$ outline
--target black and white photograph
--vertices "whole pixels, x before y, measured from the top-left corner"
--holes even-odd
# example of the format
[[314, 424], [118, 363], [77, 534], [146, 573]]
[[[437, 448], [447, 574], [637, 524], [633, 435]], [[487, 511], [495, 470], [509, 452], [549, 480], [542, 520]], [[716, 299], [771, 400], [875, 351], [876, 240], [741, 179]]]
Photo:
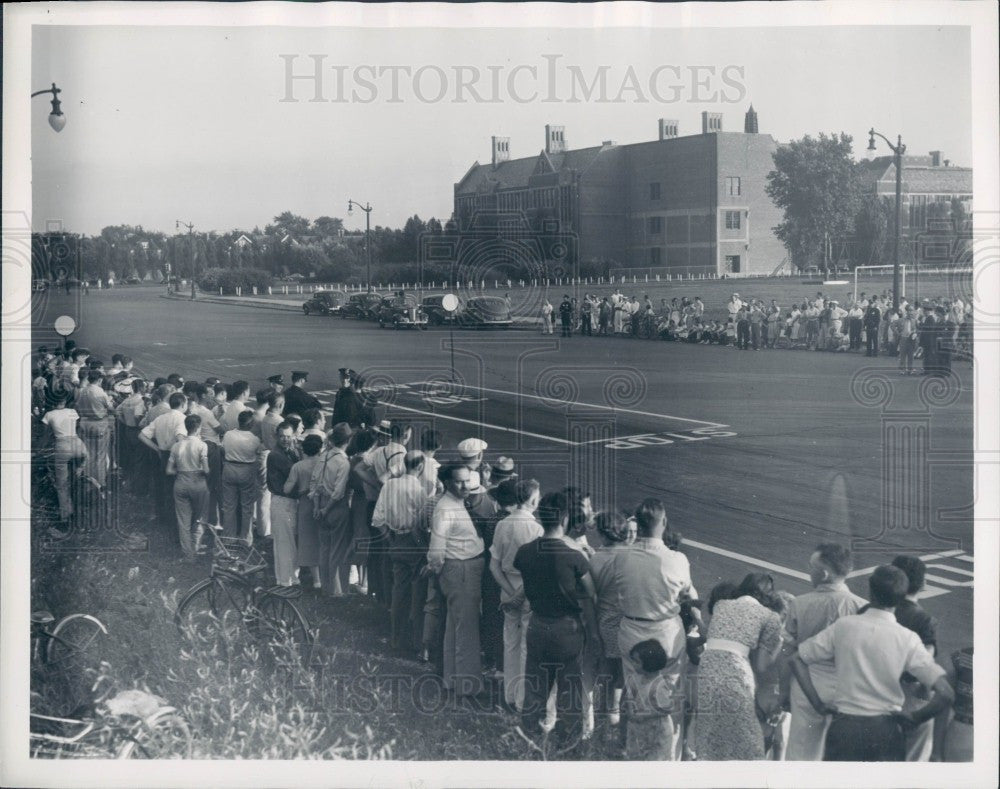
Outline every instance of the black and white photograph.
[[14, 786], [995, 786], [997, 770], [1000, 256], [997, 5], [947, 1], [915, 3], [12, 3], [3, 8], [3, 451], [0, 784]]

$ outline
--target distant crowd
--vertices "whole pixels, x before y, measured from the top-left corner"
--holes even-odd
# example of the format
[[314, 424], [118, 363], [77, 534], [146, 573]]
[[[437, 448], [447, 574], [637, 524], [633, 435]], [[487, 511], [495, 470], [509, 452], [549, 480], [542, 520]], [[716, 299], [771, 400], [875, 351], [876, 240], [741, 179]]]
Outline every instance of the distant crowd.
[[585, 294], [581, 300], [565, 295], [557, 307], [545, 299], [540, 316], [542, 334], [554, 334], [558, 322], [563, 338], [574, 334], [627, 336], [681, 342], [730, 346], [739, 350], [758, 350], [779, 348], [845, 352], [864, 352], [869, 356], [898, 356], [902, 372], [914, 373], [914, 359], [922, 358], [925, 372], [948, 372], [953, 356], [971, 360], [973, 330], [971, 305], [959, 298], [932, 298], [913, 305], [904, 298], [895, 309], [889, 293], [867, 295], [863, 292], [842, 302], [818, 292], [815, 297], [784, 308], [774, 299], [743, 299], [735, 292], [725, 304], [727, 319], [713, 320], [705, 317], [706, 306], [700, 297], [662, 298], [657, 306], [647, 294], [641, 300], [617, 290], [609, 295]]
[[950, 673], [936, 661], [936, 625], [918, 602], [926, 571], [920, 559], [904, 555], [871, 573], [866, 602], [845, 586], [853, 565], [849, 551], [835, 543], [818, 544], [807, 564], [813, 590], [796, 597], [777, 589], [771, 576], [759, 573], [716, 585], [704, 599], [694, 587], [682, 537], [668, 526], [664, 502], [646, 498], [626, 513], [598, 511], [588, 491], [572, 488], [544, 492], [537, 481], [520, 475], [516, 457], [488, 457], [488, 443], [470, 436], [448, 448], [433, 429], [416, 436], [407, 423], [379, 418], [358, 374], [344, 367], [331, 414], [307, 390], [308, 372], [292, 371], [290, 387], [276, 374], [252, 396], [249, 381], [188, 381], [178, 372], [146, 381], [125, 356], [113, 355], [108, 365], [70, 342], [62, 349], [39, 348], [34, 360], [33, 413], [47, 432], [49, 450], [62, 520], [69, 526], [73, 513], [71, 485], [83, 476], [104, 491], [111, 475], [121, 475], [126, 488], [148, 498], [182, 562], [205, 562], [203, 534], [208, 528], [264, 546], [278, 584], [301, 587], [331, 602], [349, 595], [372, 596], [388, 622], [391, 651], [400, 659], [427, 662], [457, 705], [493, 709], [488, 687], [502, 688], [500, 704], [523, 737], [537, 743], [549, 732], [566, 749], [590, 737], [601, 720], [620, 736], [627, 759], [916, 761], [971, 759], [972, 705], [971, 648], [954, 653]]

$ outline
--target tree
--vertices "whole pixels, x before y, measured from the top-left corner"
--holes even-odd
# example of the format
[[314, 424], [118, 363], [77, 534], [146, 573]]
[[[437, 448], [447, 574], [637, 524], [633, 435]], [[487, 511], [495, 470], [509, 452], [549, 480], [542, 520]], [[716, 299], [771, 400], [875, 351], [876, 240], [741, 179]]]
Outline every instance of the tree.
[[860, 208], [855, 218], [854, 266], [865, 265], [877, 265], [890, 259], [891, 251], [888, 246], [891, 239], [892, 220], [889, 205], [885, 198], [875, 194], [865, 194], [861, 200]]
[[312, 221], [312, 231], [324, 240], [338, 238], [343, 230], [343, 220], [339, 218], [335, 218], [327, 216], [321, 216]]
[[310, 226], [309, 220], [303, 217], [296, 215], [289, 211], [285, 211], [274, 218], [273, 224], [269, 224], [265, 229], [265, 233], [276, 235], [280, 237], [289, 234], [294, 237], [303, 235], [309, 232]]
[[768, 175], [766, 190], [774, 203], [785, 212], [783, 221], [774, 228], [776, 235], [784, 244], [798, 268], [822, 264], [826, 239], [851, 235], [860, 203], [860, 181], [858, 169], [852, 159], [852, 139], [848, 134], [828, 135], [821, 133], [816, 139], [808, 135], [779, 148], [773, 156], [775, 167]]

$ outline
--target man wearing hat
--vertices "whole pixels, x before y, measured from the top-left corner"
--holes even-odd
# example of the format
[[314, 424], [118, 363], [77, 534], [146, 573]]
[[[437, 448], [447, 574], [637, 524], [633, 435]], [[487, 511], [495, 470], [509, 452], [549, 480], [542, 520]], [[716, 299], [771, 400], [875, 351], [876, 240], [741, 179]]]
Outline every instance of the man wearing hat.
[[[500, 587], [494, 577], [488, 572], [483, 572], [481, 587], [482, 613], [480, 620], [480, 637], [485, 667], [499, 673], [503, 659], [503, 616], [500, 610]], [[478, 533], [483, 541], [485, 554], [488, 556], [498, 521], [508, 513], [501, 511], [499, 504], [488, 492], [478, 471], [471, 471], [465, 504]]]
[[515, 470], [513, 459], [505, 456], [500, 456], [491, 468], [490, 482], [491, 486], [491, 493], [500, 484], [505, 481], [511, 479], [516, 479], [518, 475]]
[[490, 486], [492, 477], [492, 467], [483, 460], [483, 453], [489, 447], [486, 442], [478, 438], [469, 438], [460, 442], [457, 447], [462, 463], [471, 471], [478, 472], [485, 486]]
[[267, 378], [270, 389], [279, 394], [283, 392], [285, 388], [285, 385], [282, 374], [276, 374]]
[[291, 371], [291, 384], [284, 393], [285, 399], [284, 416], [293, 415], [301, 416], [303, 412], [312, 408], [321, 409], [321, 405], [318, 399], [305, 391], [304, 385], [308, 378], [309, 373], [305, 371]]
[[356, 373], [351, 368], [339, 368], [341, 385], [336, 394], [334, 402], [332, 419], [334, 423], [345, 422], [355, 429], [359, 428], [365, 420], [363, 405], [357, 392], [352, 387], [352, 383], [356, 377]]

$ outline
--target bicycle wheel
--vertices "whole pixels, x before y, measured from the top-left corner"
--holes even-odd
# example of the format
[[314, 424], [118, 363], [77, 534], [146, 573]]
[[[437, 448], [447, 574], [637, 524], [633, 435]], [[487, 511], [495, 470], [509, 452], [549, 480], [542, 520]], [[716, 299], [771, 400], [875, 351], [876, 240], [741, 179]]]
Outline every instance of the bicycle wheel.
[[223, 576], [214, 576], [198, 583], [188, 591], [178, 606], [175, 616], [175, 622], [181, 631], [195, 640], [214, 640], [229, 629], [241, 627], [243, 612], [247, 608], [250, 597], [249, 592], [241, 581]]
[[193, 738], [188, 724], [181, 714], [171, 707], [164, 707], [145, 719], [132, 733], [130, 737], [118, 750], [115, 758], [124, 759], [191, 759], [193, 748]]
[[77, 657], [85, 657], [90, 661], [96, 661], [105, 637], [109, 634], [102, 622], [93, 616], [85, 614], [72, 614], [60, 620], [50, 634], [46, 650], [46, 662], [50, 664], [60, 664]]
[[273, 657], [279, 660], [290, 652], [295, 660], [301, 661], [309, 656], [309, 652], [313, 639], [306, 619], [295, 604], [286, 597], [268, 592], [263, 592], [247, 620], [249, 631], [257, 640], [267, 646]]

